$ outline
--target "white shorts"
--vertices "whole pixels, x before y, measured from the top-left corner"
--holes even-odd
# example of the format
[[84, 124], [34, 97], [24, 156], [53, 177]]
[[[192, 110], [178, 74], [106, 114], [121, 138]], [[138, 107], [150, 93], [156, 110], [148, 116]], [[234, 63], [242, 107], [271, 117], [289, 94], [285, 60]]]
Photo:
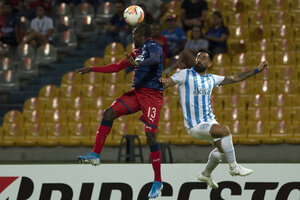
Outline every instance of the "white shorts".
[[207, 140], [211, 142], [212, 144], [220, 139], [221, 138], [213, 138], [210, 133], [210, 130], [213, 124], [219, 124], [216, 120], [212, 120], [208, 122], [205, 122], [198, 124], [195, 126], [187, 130], [188, 133], [193, 137], [200, 140]]

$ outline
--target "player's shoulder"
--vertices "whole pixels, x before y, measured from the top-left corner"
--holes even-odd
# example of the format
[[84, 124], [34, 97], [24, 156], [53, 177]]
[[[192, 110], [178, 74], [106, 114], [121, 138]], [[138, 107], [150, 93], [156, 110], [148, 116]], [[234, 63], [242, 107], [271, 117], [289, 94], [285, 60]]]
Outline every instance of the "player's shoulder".
[[188, 68], [179, 70], [172, 75], [172, 76], [183, 75], [187, 74], [188, 71], [190, 71], [190, 69], [186, 69]]

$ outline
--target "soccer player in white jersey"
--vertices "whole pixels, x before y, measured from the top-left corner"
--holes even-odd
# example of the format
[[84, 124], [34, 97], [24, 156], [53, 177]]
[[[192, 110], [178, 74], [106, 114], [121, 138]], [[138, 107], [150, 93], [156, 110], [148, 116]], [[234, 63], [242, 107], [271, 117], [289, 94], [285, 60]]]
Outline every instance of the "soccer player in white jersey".
[[212, 180], [211, 175], [212, 172], [220, 162], [224, 159], [229, 163], [230, 174], [234, 176], [245, 176], [251, 174], [252, 170], [243, 167], [236, 162], [235, 152], [232, 141], [232, 136], [228, 127], [228, 126], [219, 124], [216, 120], [211, 108], [210, 99], [213, 87], [217, 87], [219, 86], [242, 81], [260, 72], [265, 69], [268, 70], [268, 62], [261, 62], [259, 66], [253, 70], [246, 72], [242, 72], [238, 74], [230, 76], [222, 76], [206, 73], [208, 68], [212, 67], [212, 55], [207, 49], [201, 49], [197, 55], [195, 61], [195, 66], [188, 69], [183, 69], [176, 73], [170, 78], [161, 78], [160, 80], [165, 88], [178, 84], [179, 86], [180, 99], [184, 120], [184, 124], [187, 131], [194, 138], [208, 140], [216, 146], [209, 155], [207, 164], [205, 170], [197, 175], [198, 180], [206, 182], [211, 188], [218, 188], [218, 184]]

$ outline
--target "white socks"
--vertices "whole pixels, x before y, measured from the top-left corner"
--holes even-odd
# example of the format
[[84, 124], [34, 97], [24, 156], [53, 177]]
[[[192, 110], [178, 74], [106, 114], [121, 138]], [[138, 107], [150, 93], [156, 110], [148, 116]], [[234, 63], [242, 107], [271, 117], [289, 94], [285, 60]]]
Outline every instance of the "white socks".
[[227, 136], [226, 136], [221, 139], [221, 146], [223, 150], [225, 158], [226, 158], [227, 162], [228, 162], [231, 169], [236, 167], [237, 165], [236, 160], [235, 153], [232, 141], [232, 136], [231, 134]]
[[216, 148], [214, 149], [213, 149], [209, 155], [207, 165], [204, 171], [203, 170], [203, 175], [206, 176], [210, 176], [211, 173], [216, 167], [224, 158], [224, 154], [219, 152], [217, 148]]

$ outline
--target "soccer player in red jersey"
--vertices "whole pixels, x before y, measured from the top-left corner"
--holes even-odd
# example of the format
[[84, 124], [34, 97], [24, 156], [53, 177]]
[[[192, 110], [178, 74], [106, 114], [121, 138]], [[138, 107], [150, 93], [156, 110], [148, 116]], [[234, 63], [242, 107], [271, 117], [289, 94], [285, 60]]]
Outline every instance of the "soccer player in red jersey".
[[150, 192], [148, 196], [150, 198], [154, 198], [158, 196], [163, 186], [161, 180], [160, 161], [161, 154], [159, 145], [156, 140], [157, 127], [158, 127], [160, 112], [163, 101], [163, 97], [162, 93], [163, 87], [159, 80], [162, 74], [163, 68], [163, 52], [161, 47], [149, 37], [151, 36], [151, 30], [148, 24], [142, 23], [137, 25], [133, 31], [133, 41], [136, 49], [135, 49], [125, 58], [118, 63], [100, 67], [89, 67], [78, 69], [75, 71], [81, 74], [92, 72], [110, 73], [117, 72], [128, 67], [135, 66], [135, 71], [134, 81], [133, 85], [134, 89], [125, 93], [119, 97], [104, 111], [103, 118], [97, 132], [93, 151], [83, 156], [78, 156], [79, 162], [89, 163], [96, 165], [100, 164], [100, 157], [101, 151], [115, 119], [121, 116], [134, 113], [141, 110], [143, 114], [139, 119], [145, 124], [145, 131], [150, 151], [151, 160], [154, 171], [154, 181]]

